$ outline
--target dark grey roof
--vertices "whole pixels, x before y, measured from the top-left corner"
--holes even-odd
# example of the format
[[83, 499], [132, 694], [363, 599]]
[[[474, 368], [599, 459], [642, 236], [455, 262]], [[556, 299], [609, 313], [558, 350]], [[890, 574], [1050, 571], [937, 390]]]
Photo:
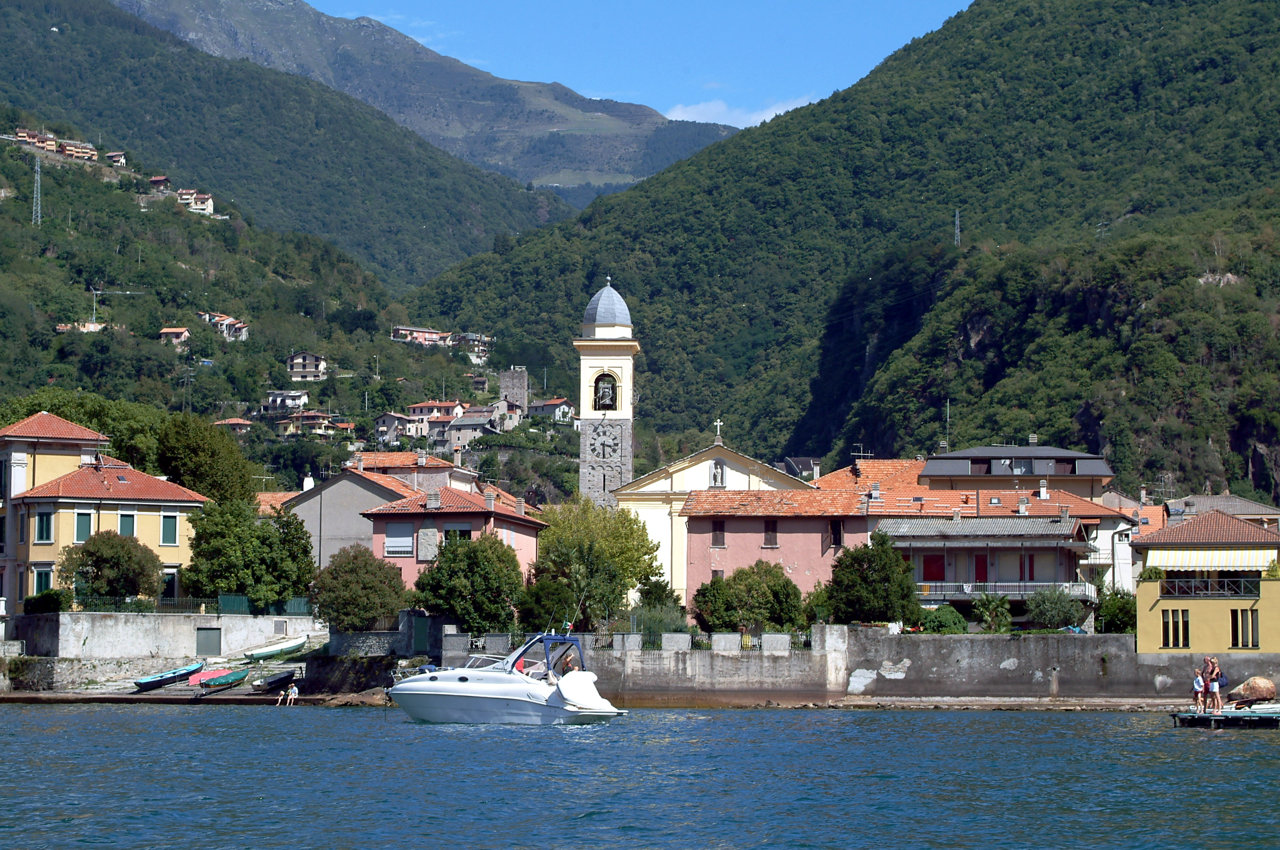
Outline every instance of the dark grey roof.
[[631, 326], [632, 321], [625, 301], [620, 294], [608, 283], [591, 298], [584, 315], [583, 324], [587, 325], [604, 324]]
[[1012, 458], [1039, 458], [1066, 459], [1098, 458], [1099, 456], [1076, 451], [1041, 445], [1031, 445], [1029, 446], [992, 446], [976, 447], [946, 452], [931, 456], [931, 458], [991, 458], [995, 457]]
[[990, 518], [963, 518], [956, 520], [941, 518], [887, 518], [878, 523], [876, 530], [883, 532], [896, 540], [925, 539], [941, 539], [958, 540], [980, 538], [1071, 538], [1075, 525], [1075, 520], [1064, 521], [1056, 517], [1026, 517], [1010, 516]]
[[970, 465], [975, 461], [989, 461], [989, 467], [984, 475], [1006, 476], [1019, 475], [1042, 477], [1061, 475], [1056, 468], [1058, 462], [1072, 463], [1074, 470], [1071, 475], [1082, 476], [1109, 477], [1114, 474], [1105, 460], [1101, 456], [1048, 446], [1032, 445], [1028, 446], [985, 446], [952, 451], [930, 456], [921, 472], [921, 477], [960, 477], [974, 475]]

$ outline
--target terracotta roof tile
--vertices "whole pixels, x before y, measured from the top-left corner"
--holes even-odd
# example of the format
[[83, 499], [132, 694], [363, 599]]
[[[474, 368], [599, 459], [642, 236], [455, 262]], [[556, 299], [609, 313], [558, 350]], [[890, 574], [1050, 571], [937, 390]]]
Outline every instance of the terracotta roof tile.
[[870, 490], [873, 483], [881, 484], [881, 490], [904, 485], [915, 485], [924, 466], [924, 461], [900, 459], [863, 459], [850, 466], [839, 469], [815, 479], [812, 484], [822, 489], [854, 489], [865, 492]]
[[300, 491], [298, 492], [289, 492], [260, 492], [256, 494], [258, 513], [265, 516], [271, 515], [276, 507], [282, 506], [284, 502], [298, 495]]
[[[349, 464], [349, 468], [359, 468], [362, 460], [364, 469], [371, 471], [395, 468], [415, 467], [419, 465], [418, 461], [419, 455], [411, 450], [404, 452], [358, 452], [353, 454]], [[447, 461], [430, 455], [425, 455], [424, 467], [450, 468], [454, 465]]]
[[110, 438], [105, 435], [47, 412], [41, 411], [17, 422], [0, 429], [0, 439], [13, 438], [59, 440], [79, 442], [106, 443]]
[[397, 494], [402, 498], [406, 498], [422, 492], [400, 478], [392, 475], [364, 470], [364, 471], [352, 468], [344, 471], [375, 483]]
[[1196, 546], [1257, 545], [1280, 546], [1280, 534], [1266, 530], [1255, 524], [1215, 510], [1166, 527], [1156, 532], [1143, 534], [1133, 539], [1131, 544], [1136, 548], [1143, 548], [1165, 546]]
[[[362, 512], [362, 516], [371, 517], [424, 515], [430, 513], [488, 513], [485, 496], [464, 491], [448, 486], [439, 488], [441, 503], [439, 508], [426, 508], [426, 502], [430, 492], [419, 492], [409, 497]], [[496, 499], [493, 513], [509, 519], [545, 527], [543, 522], [527, 514], [522, 515]]]
[[151, 476], [127, 466], [96, 464], [83, 466], [79, 469], [26, 491], [19, 496], [24, 500], [50, 498], [102, 500], [125, 502], [156, 502], [201, 503], [208, 501], [206, 497], [180, 485]]

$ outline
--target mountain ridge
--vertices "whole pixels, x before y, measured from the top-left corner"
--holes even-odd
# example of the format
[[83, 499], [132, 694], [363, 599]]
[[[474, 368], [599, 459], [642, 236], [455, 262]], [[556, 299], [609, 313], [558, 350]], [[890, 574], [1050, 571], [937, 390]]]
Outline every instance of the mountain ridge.
[[479, 166], [534, 185], [624, 185], [645, 178], [710, 143], [732, 135], [735, 129], [722, 125], [669, 120], [648, 106], [587, 98], [558, 83], [505, 80], [438, 53], [371, 18], [344, 19], [323, 14], [301, 0], [112, 0], [116, 5], [214, 56], [247, 59], [262, 65], [313, 79], [372, 105], [443, 150]]

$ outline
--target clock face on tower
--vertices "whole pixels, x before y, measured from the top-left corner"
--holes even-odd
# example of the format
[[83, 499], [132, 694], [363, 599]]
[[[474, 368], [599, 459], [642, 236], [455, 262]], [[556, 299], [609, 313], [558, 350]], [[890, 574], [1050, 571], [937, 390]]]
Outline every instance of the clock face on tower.
[[595, 456], [604, 459], [611, 459], [617, 456], [621, 447], [620, 438], [620, 429], [615, 426], [603, 424], [595, 429], [590, 442], [590, 449]]

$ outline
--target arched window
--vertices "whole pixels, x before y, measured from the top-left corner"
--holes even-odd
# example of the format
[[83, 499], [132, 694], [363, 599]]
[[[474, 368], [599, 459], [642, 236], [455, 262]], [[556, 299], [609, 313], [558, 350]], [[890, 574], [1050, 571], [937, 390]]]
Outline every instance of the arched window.
[[593, 410], [617, 410], [617, 381], [612, 375], [602, 374], [596, 378], [594, 386], [594, 393]]

